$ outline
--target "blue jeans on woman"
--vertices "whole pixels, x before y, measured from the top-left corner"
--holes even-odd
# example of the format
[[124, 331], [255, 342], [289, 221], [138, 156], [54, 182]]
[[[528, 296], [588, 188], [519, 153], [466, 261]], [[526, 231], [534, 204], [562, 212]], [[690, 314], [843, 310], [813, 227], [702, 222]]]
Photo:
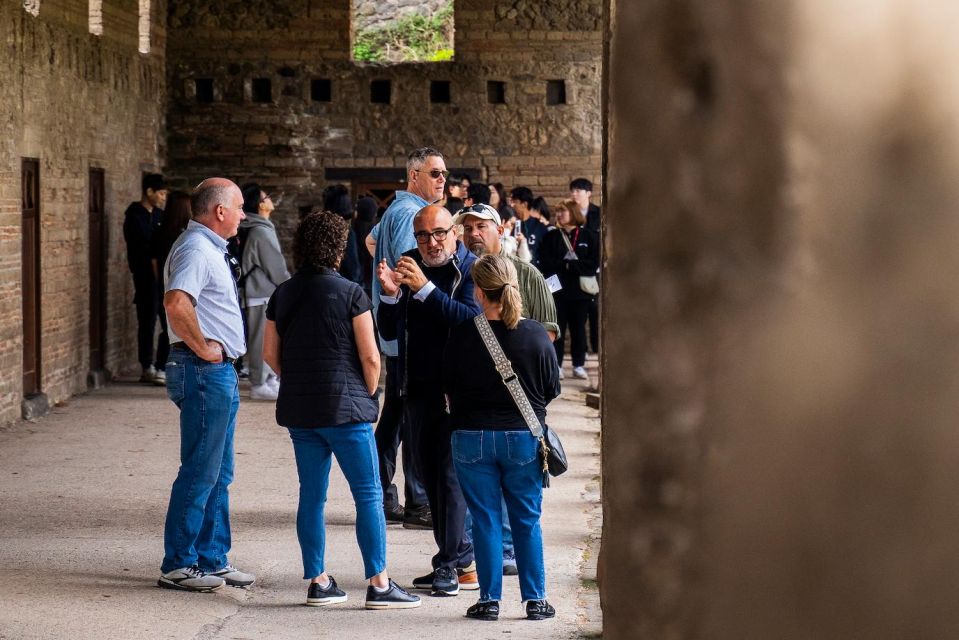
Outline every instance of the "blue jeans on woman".
[[164, 532], [165, 555], [161, 567], [163, 573], [194, 565], [206, 572], [215, 572], [225, 567], [231, 544], [228, 489], [234, 474], [234, 458], [233, 439], [239, 402], [238, 379], [232, 363], [210, 363], [183, 349], [172, 349], [166, 363], [168, 397], [180, 408], [180, 469], [172, 487]]
[[502, 503], [505, 498], [508, 517], [512, 530], [522, 600], [541, 600], [546, 598], [544, 557], [540, 520], [542, 500], [542, 469], [538, 452], [538, 442], [528, 430], [519, 431], [454, 431], [452, 435], [452, 454], [460, 485], [473, 520], [473, 543], [480, 590], [480, 601], [499, 601], [502, 597]]
[[372, 425], [366, 422], [332, 427], [288, 429], [293, 443], [300, 484], [299, 501], [297, 513], [297, 534], [301, 549], [304, 568], [304, 579], [311, 579], [324, 573], [325, 537], [324, 515], [332, 458], [335, 457], [349, 484], [356, 508], [356, 535], [363, 559], [366, 579], [370, 579], [386, 569], [386, 524], [383, 509], [383, 499], [378, 470], [378, 459]]

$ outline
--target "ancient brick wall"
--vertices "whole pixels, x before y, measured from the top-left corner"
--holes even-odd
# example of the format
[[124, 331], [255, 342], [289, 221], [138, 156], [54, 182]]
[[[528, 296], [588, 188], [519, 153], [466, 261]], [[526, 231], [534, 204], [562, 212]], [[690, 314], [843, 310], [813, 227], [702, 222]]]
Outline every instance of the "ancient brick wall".
[[88, 3], [83, 0], [43, 0], [36, 17], [25, 11], [19, 2], [0, 3], [0, 78], [0, 236], [0, 403], [0, 424], [20, 416], [22, 339], [21, 277], [21, 158], [39, 158], [40, 171], [41, 311], [41, 388], [54, 403], [85, 389], [89, 365], [88, 172], [91, 167], [105, 169], [105, 199], [108, 230], [107, 324], [106, 367], [116, 372], [136, 363], [132, 292], [121, 228], [123, 211], [130, 200], [138, 199], [141, 171], [162, 167], [165, 81], [165, 2], [153, 0], [152, 52], [145, 55], [138, 52], [138, 3], [131, 0], [104, 0], [102, 14], [103, 36], [88, 33]]
[[[225, 175], [238, 180], [254, 179], [288, 196], [275, 216], [282, 235], [288, 235], [295, 221], [297, 208], [316, 202], [324, 186], [326, 169], [403, 167], [408, 150], [429, 143], [449, 155], [448, 167], [478, 168], [489, 179], [510, 186], [526, 185], [551, 199], [567, 193], [569, 178], [584, 175], [595, 181], [599, 193], [601, 136], [600, 97], [602, 41], [600, 0], [570, 1], [577, 15], [566, 17], [541, 3], [494, 0], [458, 0], [455, 5], [456, 37], [455, 61], [382, 67], [357, 65], [350, 60], [350, 0], [249, 2], [244, 13], [229, 14], [199, 0], [171, 0], [168, 75], [170, 91], [169, 122], [169, 171], [186, 185], [211, 175]], [[391, 103], [371, 104], [370, 81], [391, 80]], [[567, 104], [547, 106], [547, 81], [564, 80]], [[430, 82], [449, 81], [450, 103], [442, 104], [430, 101]], [[312, 101], [311, 80], [330, 80], [331, 101]], [[269, 79], [272, 93], [266, 103], [253, 102], [253, 80]], [[489, 103], [487, 81], [504, 82], [505, 105]], [[196, 79], [212, 81], [207, 102], [198, 101]]]

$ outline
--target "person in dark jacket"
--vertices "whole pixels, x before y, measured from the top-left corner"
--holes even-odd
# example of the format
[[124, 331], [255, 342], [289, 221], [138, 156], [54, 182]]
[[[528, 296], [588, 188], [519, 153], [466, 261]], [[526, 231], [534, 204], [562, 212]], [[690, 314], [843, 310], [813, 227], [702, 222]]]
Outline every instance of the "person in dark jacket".
[[379, 376], [379, 355], [374, 333], [370, 302], [361, 287], [336, 273], [346, 247], [349, 225], [341, 216], [327, 212], [315, 212], [302, 219], [294, 238], [295, 276], [278, 286], [268, 302], [263, 358], [282, 377], [276, 409], [277, 423], [288, 428], [292, 440], [300, 483], [297, 529], [304, 566], [304, 579], [311, 579], [306, 604], [316, 607], [345, 601], [347, 597], [326, 570], [324, 509], [333, 455], [349, 483], [356, 507], [356, 531], [368, 584], [365, 606], [371, 609], [414, 608], [421, 602], [390, 580], [386, 570], [386, 533], [372, 425], [378, 415], [378, 403], [374, 396]]
[[[576, 178], [569, 183], [570, 197], [579, 207], [586, 221], [585, 226], [599, 234], [601, 239], [601, 208], [591, 202], [593, 187], [592, 182], [586, 178]], [[598, 354], [600, 341], [599, 336], [600, 326], [599, 319], [598, 296], [594, 296], [588, 310], [589, 344], [592, 351]], [[600, 242], [600, 264], [602, 264], [602, 242]]]
[[451, 214], [442, 206], [430, 205], [423, 208], [413, 217], [413, 229], [418, 248], [405, 252], [396, 265], [389, 265], [384, 258], [377, 266], [377, 274], [382, 290], [377, 318], [380, 334], [384, 340], [398, 340], [400, 369], [398, 379], [412, 436], [415, 464], [426, 491], [432, 515], [434, 536], [438, 549], [432, 560], [433, 571], [414, 580], [413, 587], [431, 590], [434, 596], [453, 596], [463, 589], [478, 589], [472, 549], [464, 534], [466, 507], [452, 463], [445, 397], [443, 393], [440, 364], [447, 337], [452, 328], [478, 314], [480, 310], [474, 296], [470, 269], [476, 259], [456, 237]]
[[[187, 227], [192, 217], [189, 193], [181, 191], [174, 191], [169, 194], [160, 225], [151, 238], [151, 252], [154, 275], [157, 284], [158, 296], [162, 300], [165, 290], [164, 266], [174, 243]], [[169, 353], [169, 333], [165, 311], [160, 309], [159, 316], [161, 330], [157, 341], [156, 370], [154, 384], [165, 384], [165, 366]]]
[[154, 362], [154, 333], [161, 305], [152, 264], [151, 239], [160, 223], [167, 196], [167, 188], [162, 174], [144, 174], [141, 185], [141, 200], [130, 204], [124, 214], [123, 233], [127, 248], [128, 265], [133, 278], [137, 323], [138, 359], [142, 369], [141, 382], [165, 384], [165, 375], [161, 373], [166, 362]]
[[[323, 209], [336, 214], [351, 223], [354, 217], [354, 207], [347, 188], [341, 184], [327, 186], [323, 193]], [[363, 281], [363, 275], [358, 246], [352, 224], [350, 225], [348, 240], [343, 259], [338, 270], [347, 279], [362, 285]]]
[[[569, 334], [574, 378], [589, 379], [585, 369], [586, 347], [586, 326], [589, 308], [594, 296], [581, 288], [580, 276], [595, 276], [599, 265], [600, 251], [598, 234], [585, 226], [585, 220], [578, 206], [571, 200], [566, 200], [555, 206], [557, 227], [546, 234], [540, 247], [539, 266], [546, 278], [557, 275], [563, 288], [554, 294], [561, 335]], [[564, 355], [564, 343], [561, 337], [554, 342], [558, 363], [562, 366]]]
[[[542, 470], [537, 439], [532, 435], [523, 416], [497, 370], [475, 322], [465, 322], [452, 330], [444, 353], [442, 370], [445, 390], [449, 398], [453, 463], [473, 520], [473, 535], [480, 588], [480, 601], [467, 610], [467, 617], [485, 620], [497, 620], [502, 592], [502, 502], [505, 498], [507, 516], [511, 525], [522, 598], [526, 603], [527, 618], [537, 620], [554, 617], [555, 611], [546, 599], [545, 570], [540, 520], [542, 501]], [[516, 270], [509, 258], [487, 253], [473, 265], [475, 295], [532, 408], [543, 428], [546, 424], [546, 405], [560, 393], [556, 356], [549, 337], [539, 321], [520, 318], [523, 305]]]

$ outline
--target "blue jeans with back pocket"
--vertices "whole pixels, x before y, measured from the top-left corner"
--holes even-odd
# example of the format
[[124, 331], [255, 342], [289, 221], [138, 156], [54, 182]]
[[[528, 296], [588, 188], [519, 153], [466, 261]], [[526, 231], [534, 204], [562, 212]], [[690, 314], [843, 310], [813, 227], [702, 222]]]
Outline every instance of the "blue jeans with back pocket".
[[228, 487], [232, 481], [234, 472], [233, 439], [239, 402], [238, 379], [232, 363], [210, 363], [183, 349], [175, 349], [170, 352], [166, 365], [166, 381], [168, 397], [180, 408], [180, 468], [172, 487], [164, 532], [165, 553], [161, 569], [163, 573], [194, 565], [207, 572], [214, 572], [226, 566], [231, 543]]
[[519, 431], [477, 431], [457, 430], [452, 433], [452, 455], [459, 482], [473, 520], [473, 543], [479, 583], [481, 601], [499, 601], [502, 597], [502, 503], [505, 499], [507, 516], [511, 526], [522, 600], [546, 599], [544, 555], [540, 519], [542, 503], [542, 473], [537, 441], [528, 430]]

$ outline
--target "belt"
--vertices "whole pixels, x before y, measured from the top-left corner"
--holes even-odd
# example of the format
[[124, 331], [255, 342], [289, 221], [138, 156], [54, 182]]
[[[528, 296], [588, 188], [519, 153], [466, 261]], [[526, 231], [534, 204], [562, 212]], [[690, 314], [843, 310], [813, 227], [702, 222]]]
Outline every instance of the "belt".
[[[172, 350], [177, 350], [186, 351], [190, 353], [199, 358], [194, 351], [187, 346], [184, 342], [180, 341], [169, 344], [169, 348]], [[225, 352], [221, 352], [223, 357], [223, 361], [227, 363], [234, 364], [236, 359], [231, 357], [228, 357]]]

